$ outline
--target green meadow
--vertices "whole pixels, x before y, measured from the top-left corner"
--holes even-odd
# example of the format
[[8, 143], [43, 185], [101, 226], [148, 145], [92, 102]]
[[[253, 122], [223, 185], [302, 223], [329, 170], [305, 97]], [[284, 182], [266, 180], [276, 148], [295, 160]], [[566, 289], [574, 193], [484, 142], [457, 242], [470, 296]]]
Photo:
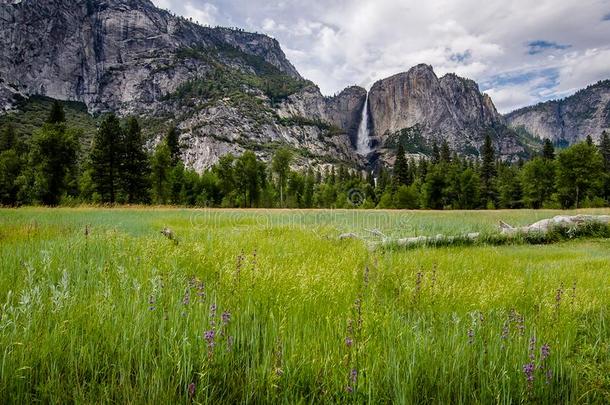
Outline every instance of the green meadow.
[[[509, 404], [610, 403], [610, 240], [587, 238], [546, 245], [471, 246], [380, 250], [368, 245], [378, 237], [367, 231], [377, 229], [391, 237], [494, 231], [500, 220], [519, 226], [559, 214], [555, 211], [453, 211], [449, 212], [371, 211], [263, 211], [151, 209], [28, 209], [0, 210], [0, 403], [149, 403], [153, 404], [368, 403]], [[357, 232], [365, 240], [339, 240], [343, 232]], [[173, 231], [174, 241], [159, 232], [166, 227]], [[588, 210], [579, 212], [607, 214], [609, 210]]]

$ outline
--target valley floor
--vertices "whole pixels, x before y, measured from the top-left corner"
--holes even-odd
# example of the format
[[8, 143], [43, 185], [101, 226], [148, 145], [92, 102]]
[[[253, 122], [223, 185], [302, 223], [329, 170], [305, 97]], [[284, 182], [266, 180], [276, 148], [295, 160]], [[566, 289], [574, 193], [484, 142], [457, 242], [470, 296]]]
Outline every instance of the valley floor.
[[[374, 238], [367, 230], [377, 229], [392, 237], [492, 231], [500, 220], [520, 226], [565, 212], [554, 211], [264, 211], [160, 209], [59, 209], [25, 208], [0, 212], [0, 403], [71, 402], [168, 403], [610, 403], [610, 239], [584, 239], [543, 246], [461, 247], [371, 251], [361, 240], [339, 240], [338, 235], [347, 231]], [[174, 241], [162, 236], [161, 229], [170, 228]], [[580, 213], [608, 214], [610, 210], [587, 210]]]

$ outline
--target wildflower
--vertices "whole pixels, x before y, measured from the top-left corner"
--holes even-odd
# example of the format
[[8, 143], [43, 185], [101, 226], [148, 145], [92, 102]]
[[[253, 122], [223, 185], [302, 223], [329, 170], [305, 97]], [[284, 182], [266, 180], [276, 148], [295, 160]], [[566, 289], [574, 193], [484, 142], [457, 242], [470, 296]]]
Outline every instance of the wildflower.
[[215, 326], [215, 320], [217, 312], [217, 308], [216, 304], [212, 304], [210, 307], [210, 312], [209, 316], [210, 320], [210, 324], [211, 326]]
[[535, 362], [531, 362], [526, 364], [523, 366], [523, 371], [525, 375], [528, 386], [532, 387], [531, 386], [534, 380], [534, 374], [536, 367], [534, 363]]
[[536, 340], [535, 336], [533, 336], [530, 338], [529, 347], [529, 357], [532, 362], [535, 358], [535, 352]]
[[227, 326], [229, 322], [231, 317], [231, 313], [227, 311], [224, 311], [221, 316], [223, 326]]
[[509, 323], [508, 321], [504, 323], [502, 331], [501, 338], [502, 340], [506, 340], [509, 336], [510, 330]]
[[205, 298], [205, 286], [203, 282], [199, 282], [197, 285], [197, 295], [199, 298], [199, 302], [203, 302], [203, 301]]
[[234, 338], [233, 336], [229, 336], [227, 339], [227, 346], [229, 350], [231, 350], [234, 344]]
[[189, 398], [192, 399], [195, 395], [196, 390], [196, 386], [194, 382], [193, 382], [189, 384], [188, 389]]
[[468, 336], [468, 344], [472, 345], [473, 343], [474, 345], [474, 340], [475, 334], [473, 330], [471, 329], [469, 329], [467, 334]]
[[190, 303], [190, 289], [187, 288], [185, 291], [185, 293], [183, 299], [183, 305], [188, 306]]
[[150, 311], [154, 311], [156, 309], [155, 305], [156, 301], [156, 299], [154, 295], [150, 295], [148, 302], [149, 304], [149, 309]]
[[350, 379], [351, 383], [355, 385], [357, 382], [358, 374], [358, 370], [356, 369], [352, 369], [350, 373]]
[[209, 348], [212, 349], [215, 345], [215, 337], [216, 335], [215, 330], [211, 329], [211, 330], [205, 332], [204, 335], [204, 339], [205, 339], [207, 343]]
[[351, 386], [347, 386], [346, 388], [346, 392], [349, 394], [353, 393], [353, 388]]
[[550, 369], [548, 369], [546, 373], [546, 384], [550, 384], [553, 377], [553, 371]]
[[548, 344], [544, 344], [541, 348], [541, 362], [544, 362], [550, 355], [550, 347]]
[[345, 340], [345, 343], [348, 348], [351, 348], [353, 344], [353, 339], [349, 337], [348, 336]]

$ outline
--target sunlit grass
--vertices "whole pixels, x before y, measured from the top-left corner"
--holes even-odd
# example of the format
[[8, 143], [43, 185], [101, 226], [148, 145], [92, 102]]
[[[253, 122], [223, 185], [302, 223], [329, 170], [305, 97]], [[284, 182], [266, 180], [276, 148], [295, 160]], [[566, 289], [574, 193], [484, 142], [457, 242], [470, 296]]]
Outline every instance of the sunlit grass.
[[[235, 403], [343, 403], [347, 402], [438, 403], [607, 403], [610, 399], [610, 329], [608, 322], [610, 303], [610, 241], [590, 239], [545, 246], [463, 247], [385, 251], [371, 251], [361, 240], [337, 240], [340, 232], [376, 229], [394, 236], [449, 234], [492, 230], [500, 219], [518, 226], [557, 214], [549, 211], [462, 212], [202, 211], [176, 210], [25, 209], [0, 211], [0, 402]], [[163, 237], [159, 231], [167, 225], [176, 233], [178, 244]], [[533, 381], [527, 382], [524, 366], [534, 361]], [[550, 355], [543, 360], [541, 346], [549, 345]]]

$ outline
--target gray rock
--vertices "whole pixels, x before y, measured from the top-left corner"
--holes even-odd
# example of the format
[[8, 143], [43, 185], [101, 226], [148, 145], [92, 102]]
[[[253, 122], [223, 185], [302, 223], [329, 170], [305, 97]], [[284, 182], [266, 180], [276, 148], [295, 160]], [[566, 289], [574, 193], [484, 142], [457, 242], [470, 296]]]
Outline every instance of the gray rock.
[[551, 101], [515, 111], [506, 116], [507, 122], [512, 128], [524, 130], [534, 137], [541, 139], [547, 138], [558, 144], [573, 144], [584, 140], [589, 134], [594, 141], [598, 141], [604, 130], [610, 131], [610, 79], [598, 83], [578, 92], [574, 95], [558, 101]]

